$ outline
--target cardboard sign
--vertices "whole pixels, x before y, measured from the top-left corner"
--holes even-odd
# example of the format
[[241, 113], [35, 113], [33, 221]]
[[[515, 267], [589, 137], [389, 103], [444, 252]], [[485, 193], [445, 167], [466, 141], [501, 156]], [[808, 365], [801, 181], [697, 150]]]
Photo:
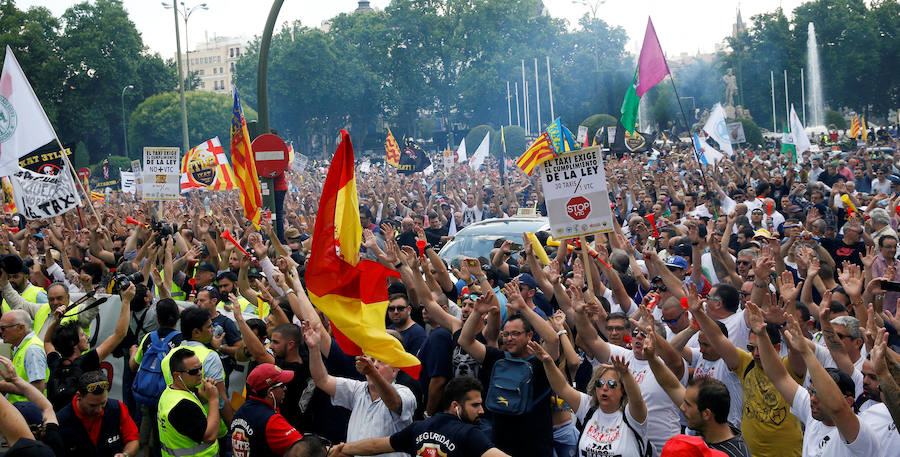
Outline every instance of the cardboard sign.
[[180, 148], [176, 147], [145, 147], [143, 151], [142, 190], [143, 200], [158, 201], [165, 201], [178, 200], [180, 193], [180, 172], [179, 168]]
[[81, 205], [81, 200], [71, 173], [67, 172], [68, 168], [64, 165], [61, 173], [56, 175], [42, 174], [21, 167], [10, 177], [17, 210], [26, 218], [30, 220], [51, 218], [65, 213]]
[[594, 146], [559, 156], [543, 163], [541, 167], [541, 176], [546, 205], [550, 223], [551, 233], [554, 239], [567, 239], [597, 233], [610, 232], [614, 229], [603, 160], [599, 146]]

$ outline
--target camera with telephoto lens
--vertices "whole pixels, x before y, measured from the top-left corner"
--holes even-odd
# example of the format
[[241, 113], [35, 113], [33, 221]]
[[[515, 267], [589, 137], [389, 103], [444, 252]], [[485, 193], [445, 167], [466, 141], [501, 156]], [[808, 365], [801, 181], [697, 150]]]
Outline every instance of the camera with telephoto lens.
[[124, 274], [120, 274], [116, 275], [114, 279], [115, 283], [116, 294], [126, 289], [133, 283], [141, 283], [145, 280], [141, 272], [136, 272], [129, 275]]

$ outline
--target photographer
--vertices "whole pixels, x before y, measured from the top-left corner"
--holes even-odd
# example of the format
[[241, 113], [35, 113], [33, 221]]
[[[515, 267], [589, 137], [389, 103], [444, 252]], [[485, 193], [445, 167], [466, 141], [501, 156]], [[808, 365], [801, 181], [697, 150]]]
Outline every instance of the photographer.
[[47, 355], [47, 362], [50, 372], [47, 388], [47, 395], [53, 404], [55, 410], [59, 410], [69, 404], [77, 391], [78, 378], [85, 372], [100, 370], [100, 362], [110, 355], [127, 334], [130, 315], [130, 306], [135, 294], [135, 283], [130, 283], [127, 288], [119, 292], [121, 299], [121, 310], [114, 332], [95, 348], [89, 350], [88, 337], [77, 323], [73, 321], [60, 323], [64, 318], [66, 311], [65, 305], [54, 309], [54, 318], [50, 325], [44, 338], [44, 348]]
[[[52, 283], [47, 290], [48, 304], [43, 305], [31, 302], [18, 293], [9, 279], [12, 275], [3, 262], [4, 267], [0, 272], [0, 289], [4, 300], [12, 310], [19, 309], [24, 310], [34, 322], [33, 328], [38, 337], [42, 339], [46, 332], [50, 310], [63, 306], [69, 307], [71, 305], [68, 287], [62, 283]], [[66, 315], [71, 316], [78, 316], [73, 318], [77, 321], [79, 326], [83, 328], [89, 328], [90, 324], [99, 312], [99, 307], [89, 308], [83, 302], [76, 310], [70, 310]]]

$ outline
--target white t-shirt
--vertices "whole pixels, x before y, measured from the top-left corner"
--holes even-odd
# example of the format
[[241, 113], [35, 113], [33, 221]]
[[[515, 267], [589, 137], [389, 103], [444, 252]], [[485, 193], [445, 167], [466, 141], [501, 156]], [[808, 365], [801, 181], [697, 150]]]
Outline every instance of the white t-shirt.
[[623, 421], [623, 417], [639, 433], [643, 435], [647, 434], [646, 419], [643, 424], [639, 423], [632, 417], [628, 407], [624, 407], [624, 412], [618, 411], [608, 414], [597, 408], [591, 417], [585, 421], [585, 417], [591, 406], [591, 397], [584, 393], [580, 393], [581, 399], [576, 412], [577, 419], [586, 425], [578, 443], [579, 449], [579, 455], [588, 457], [603, 456], [640, 457], [640, 451], [638, 445], [638, 439], [627, 425]]
[[[610, 303], [610, 313], [623, 312], [622, 306], [614, 300], [614, 296], [612, 290], [607, 286], [602, 296]], [[636, 312], [639, 308], [633, 299], [629, 299], [631, 303], [630, 304], [629, 311], [625, 314], [629, 317]]]
[[743, 392], [741, 382], [735, 373], [729, 369], [724, 360], [720, 358], [714, 362], [703, 358], [701, 352], [697, 349], [691, 349], [692, 357], [691, 365], [695, 368], [693, 374], [694, 378], [706, 376], [721, 381], [726, 387], [729, 392], [730, 400], [730, 406], [728, 420], [734, 427], [740, 429], [741, 425], [743, 402]]
[[483, 205], [479, 208], [477, 204], [474, 206], [465, 206], [462, 212], [462, 218], [463, 218], [461, 226], [467, 226], [473, 223], [478, 222], [482, 220], [485, 208]]
[[[672, 402], [668, 395], [658, 383], [650, 367], [648, 361], [636, 359], [632, 350], [610, 345], [610, 355], [621, 356], [629, 363], [629, 368], [640, 389], [648, 411], [647, 420], [647, 436], [653, 444], [655, 451], [654, 455], [658, 456], [666, 441], [673, 436], [680, 433], [680, 408]], [[687, 381], [688, 370], [685, 369], [681, 381], [685, 385]]]
[[836, 426], [828, 426], [812, 417], [809, 393], [805, 388], [798, 388], [794, 396], [791, 412], [805, 424], [802, 452], [803, 457], [853, 457], [857, 456], [866, 457], [882, 456], [879, 440], [872, 429], [860, 420], [859, 433], [853, 443], [847, 443]]
[[746, 324], [744, 318], [744, 310], [738, 310], [735, 314], [719, 320], [719, 322], [723, 323], [728, 331], [728, 338], [738, 349], [746, 350], [746, 347], [749, 342], [750, 329]]
[[861, 422], [866, 424], [875, 434], [881, 440], [881, 447], [884, 451], [885, 457], [893, 457], [900, 456], [900, 434], [897, 430], [897, 426], [892, 419], [885, 403], [876, 402], [876, 403], [858, 415]]

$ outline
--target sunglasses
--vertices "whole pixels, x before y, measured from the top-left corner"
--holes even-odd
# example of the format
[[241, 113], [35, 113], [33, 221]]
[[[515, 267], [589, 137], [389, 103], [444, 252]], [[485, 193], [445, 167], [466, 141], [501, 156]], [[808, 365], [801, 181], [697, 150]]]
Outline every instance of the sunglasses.
[[186, 370], [180, 370], [180, 372], [186, 373], [192, 376], [196, 376], [201, 374], [202, 372], [202, 365], [201, 367], [197, 367], [192, 369]]
[[672, 326], [676, 325], [680, 319], [683, 315], [683, 313], [677, 317], [673, 319], [662, 319], [661, 321], [665, 324]]
[[619, 385], [618, 381], [611, 379], [607, 379], [601, 378], [596, 380], [595, 384], [595, 388], [601, 388], [605, 385], [610, 389], [616, 389]]
[[753, 264], [749, 261], [743, 260], [739, 260], [735, 263], [737, 263], [737, 265], [751, 265]]
[[4, 331], [9, 328], [15, 327], [21, 324], [12, 324], [10, 325], [0, 325], [0, 331]]
[[758, 345], [754, 344], [747, 344], [746, 347], [747, 351], [752, 353], [752, 352], [758, 348]]
[[109, 381], [99, 381], [87, 385], [84, 390], [88, 393], [96, 394], [97, 393], [102, 393], [108, 390], [109, 386]]
[[389, 312], [401, 312], [407, 308], [407, 306], [390, 306], [387, 308]]
[[631, 334], [632, 337], [637, 337], [639, 334], [642, 338], [646, 338], [647, 337], [647, 333], [645, 331], [637, 329], [634, 329]]
[[522, 331], [510, 331], [506, 332], [506, 331], [500, 334], [503, 338], [507, 338], [511, 336], [514, 337], [518, 337], [526, 333]]

